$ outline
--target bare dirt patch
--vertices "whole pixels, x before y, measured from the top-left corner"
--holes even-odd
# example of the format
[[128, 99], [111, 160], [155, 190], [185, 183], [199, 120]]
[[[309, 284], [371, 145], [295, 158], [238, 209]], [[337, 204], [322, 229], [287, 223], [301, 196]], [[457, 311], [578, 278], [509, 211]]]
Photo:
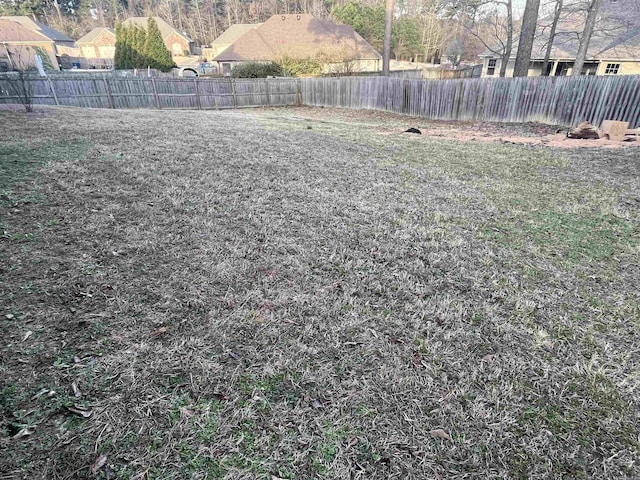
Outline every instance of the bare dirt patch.
[[420, 129], [423, 136], [407, 134], [417, 142], [424, 137], [449, 139], [461, 141], [539, 146], [568, 149], [583, 148], [618, 148], [640, 146], [636, 138], [630, 136], [630, 141], [620, 142], [604, 138], [597, 140], [582, 140], [567, 138], [567, 127], [537, 123], [462, 122], [456, 121], [431, 121], [416, 117], [404, 116], [385, 112], [328, 108], [296, 108], [296, 115], [301, 119], [316, 121], [334, 121], [350, 124], [354, 128], [369, 128], [381, 135], [398, 135], [411, 127]]
[[38, 116], [0, 110], [0, 450], [0, 471], [8, 478], [208, 478], [637, 478], [639, 405], [640, 175], [636, 149], [561, 149], [380, 134], [410, 121], [362, 114], [298, 109], [230, 112], [158, 111], [99, 111], [53, 108]]

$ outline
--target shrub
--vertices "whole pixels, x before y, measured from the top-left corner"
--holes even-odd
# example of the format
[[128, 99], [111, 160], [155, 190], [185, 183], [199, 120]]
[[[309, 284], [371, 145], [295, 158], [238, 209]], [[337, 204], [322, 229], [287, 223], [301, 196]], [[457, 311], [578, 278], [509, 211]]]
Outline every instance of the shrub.
[[284, 74], [283, 70], [279, 64], [272, 62], [268, 63], [254, 62], [240, 64], [234, 67], [231, 74], [235, 78], [265, 78], [269, 76], [283, 76]]
[[322, 73], [323, 65], [319, 59], [315, 58], [301, 58], [283, 57], [280, 63], [284, 71], [290, 76], [313, 75], [318, 75]]

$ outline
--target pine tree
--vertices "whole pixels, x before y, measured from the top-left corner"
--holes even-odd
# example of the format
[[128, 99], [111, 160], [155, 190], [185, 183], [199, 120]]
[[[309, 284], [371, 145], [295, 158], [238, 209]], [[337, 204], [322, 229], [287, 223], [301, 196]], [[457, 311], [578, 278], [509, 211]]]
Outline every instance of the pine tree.
[[124, 53], [122, 39], [122, 34], [123, 36], [122, 29], [123, 27], [121, 23], [117, 23], [115, 27], [116, 37], [115, 49], [114, 58], [114, 69], [124, 69], [123, 63]]
[[145, 30], [137, 26], [133, 26], [133, 31], [132, 52], [134, 57], [133, 61], [135, 68], [146, 68], [149, 62], [148, 61], [145, 54], [146, 32]]
[[121, 69], [129, 70], [134, 68], [134, 62], [132, 44], [132, 30], [129, 26], [121, 25], [120, 31], [121, 33], [121, 42], [122, 54]]
[[116, 27], [116, 47], [114, 57], [114, 65], [115, 69], [122, 69], [127, 70], [136, 68], [135, 57], [135, 52], [133, 48], [133, 39], [134, 32], [131, 28], [119, 23]]
[[175, 66], [172, 57], [163, 40], [157, 24], [153, 18], [149, 17], [148, 19], [145, 46], [143, 51], [149, 66], [165, 72], [170, 70]]

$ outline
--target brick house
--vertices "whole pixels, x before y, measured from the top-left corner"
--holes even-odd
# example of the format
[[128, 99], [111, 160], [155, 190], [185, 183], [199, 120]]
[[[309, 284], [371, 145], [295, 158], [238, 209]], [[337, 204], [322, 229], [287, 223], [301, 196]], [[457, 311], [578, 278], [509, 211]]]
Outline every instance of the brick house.
[[380, 54], [350, 26], [337, 24], [329, 20], [318, 19], [309, 14], [287, 14], [273, 16], [255, 28], [249, 29], [214, 58], [223, 74], [229, 74], [235, 65], [247, 62], [278, 62], [286, 57], [296, 59], [321, 59], [323, 71], [329, 73], [345, 71], [357, 72], [380, 71], [382, 59]]
[[24, 16], [0, 16], [0, 70], [10, 70], [27, 68], [35, 68], [35, 56], [39, 55], [43, 61], [45, 68], [59, 70], [65, 59], [71, 58], [76, 51], [75, 41], [66, 35], [28, 17]]
[[94, 29], [76, 41], [81, 56], [85, 59], [90, 68], [109, 68], [113, 66], [113, 60], [115, 52], [115, 46], [116, 38], [114, 30], [109, 28], [102, 27]]

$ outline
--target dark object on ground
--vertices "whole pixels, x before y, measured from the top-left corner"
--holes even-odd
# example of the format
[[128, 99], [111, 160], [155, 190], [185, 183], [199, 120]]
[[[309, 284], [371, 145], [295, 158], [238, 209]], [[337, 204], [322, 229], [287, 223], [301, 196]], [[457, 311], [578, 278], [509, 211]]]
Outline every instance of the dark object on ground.
[[404, 133], [408, 133], [421, 134], [421, 131], [418, 129], [412, 127], [404, 131], [406, 132]]
[[601, 137], [600, 132], [598, 128], [592, 125], [587, 122], [582, 122], [579, 126], [570, 130], [567, 134], [567, 138], [580, 139], [598, 139]]

